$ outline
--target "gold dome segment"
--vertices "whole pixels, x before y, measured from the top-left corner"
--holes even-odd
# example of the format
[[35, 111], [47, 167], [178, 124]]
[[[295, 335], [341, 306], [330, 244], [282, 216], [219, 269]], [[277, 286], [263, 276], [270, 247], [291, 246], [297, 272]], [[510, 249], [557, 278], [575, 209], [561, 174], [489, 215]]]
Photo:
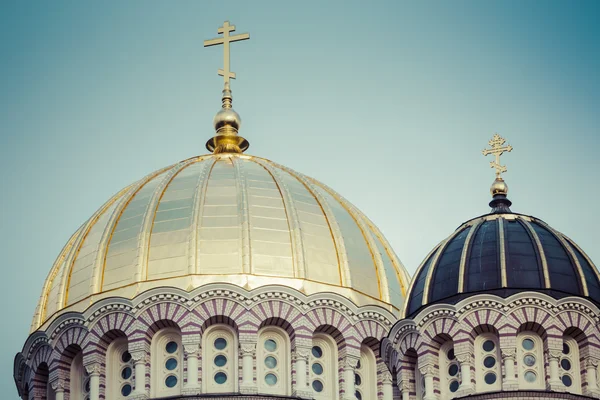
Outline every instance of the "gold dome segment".
[[131, 299], [140, 293], [156, 287], [169, 286], [189, 291], [209, 283], [224, 282], [250, 289], [271, 285], [287, 286], [308, 294], [335, 292], [350, 299], [359, 306], [372, 304], [381, 306], [397, 314], [402, 308], [409, 281], [409, 276], [383, 235], [367, 217], [341, 196], [322, 183], [266, 159], [242, 154], [226, 153], [196, 157], [154, 172], [118, 193], [106, 203], [74, 234], [58, 257], [46, 281], [32, 325], [32, 331], [50, 323], [57, 314], [67, 311], [82, 311], [103, 298], [118, 296]]

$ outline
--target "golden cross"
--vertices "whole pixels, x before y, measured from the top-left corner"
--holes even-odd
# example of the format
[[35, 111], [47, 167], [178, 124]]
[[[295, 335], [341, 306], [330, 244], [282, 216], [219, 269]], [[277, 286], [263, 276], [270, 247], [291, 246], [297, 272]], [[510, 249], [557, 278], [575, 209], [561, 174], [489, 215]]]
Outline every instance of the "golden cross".
[[235, 31], [235, 25], [229, 25], [229, 21], [225, 21], [222, 27], [218, 28], [218, 33], [223, 34], [223, 37], [213, 39], [204, 41], [204, 47], [222, 44], [224, 45], [224, 68], [218, 70], [218, 75], [223, 76], [225, 85], [229, 84], [230, 78], [235, 80], [236, 76], [235, 73], [230, 71], [230, 42], [245, 40], [250, 38], [248, 33], [230, 36], [229, 33]]
[[495, 161], [490, 161], [490, 167], [496, 169], [496, 177], [499, 178], [501, 174], [507, 171], [506, 166], [500, 165], [500, 156], [505, 152], [511, 152], [513, 148], [509, 145], [502, 147], [506, 140], [496, 133], [493, 137], [488, 143], [492, 149], [484, 149], [482, 153], [485, 156], [491, 154], [495, 155]]

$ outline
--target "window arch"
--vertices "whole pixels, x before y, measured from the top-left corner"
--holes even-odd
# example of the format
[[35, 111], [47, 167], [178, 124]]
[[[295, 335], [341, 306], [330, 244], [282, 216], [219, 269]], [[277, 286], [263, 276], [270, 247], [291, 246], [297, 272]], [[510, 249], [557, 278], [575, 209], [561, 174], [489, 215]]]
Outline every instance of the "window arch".
[[70, 371], [69, 388], [69, 400], [89, 400], [90, 396], [90, 386], [89, 375], [83, 365], [83, 353], [80, 351], [72, 360]]
[[545, 384], [544, 362], [543, 353], [543, 342], [539, 335], [534, 332], [528, 331], [517, 334], [517, 358], [519, 387], [523, 389], [545, 389]]
[[452, 341], [448, 341], [442, 345], [439, 352], [440, 391], [441, 393], [441, 398], [448, 399], [454, 397], [456, 392], [460, 386], [460, 366], [454, 353], [453, 343]]
[[259, 393], [265, 393], [283, 395], [291, 395], [290, 377], [291, 371], [290, 348], [289, 339], [286, 333], [283, 329], [276, 327], [265, 327], [259, 331], [257, 347], [257, 377]]
[[492, 333], [485, 333], [477, 336], [474, 343], [475, 351], [476, 391], [479, 392], [496, 391], [501, 390], [501, 361], [498, 337]]
[[377, 399], [377, 383], [376, 360], [373, 350], [367, 346], [363, 345], [361, 347], [361, 356], [355, 371], [355, 396], [357, 400]]
[[577, 341], [571, 337], [565, 336], [563, 339], [563, 348], [559, 364], [559, 375], [562, 382], [565, 387], [567, 392], [581, 394], [581, 383], [580, 364], [579, 347]]
[[339, 393], [338, 386], [338, 366], [337, 343], [328, 335], [322, 334], [318, 334], [313, 337], [313, 346], [311, 350], [310, 361], [310, 385], [314, 393], [314, 400], [337, 398]]
[[238, 375], [238, 348], [237, 337], [234, 331], [230, 326], [220, 324], [209, 327], [205, 332], [203, 336], [203, 377], [202, 382], [205, 393], [224, 393], [237, 391]]
[[183, 366], [183, 352], [180, 333], [178, 329], [170, 327], [162, 329], [155, 334], [152, 340], [151, 355], [152, 353], [151, 374], [152, 379], [151, 390], [153, 396], [171, 396], [180, 394], [181, 390]]
[[134, 385], [134, 369], [132, 357], [128, 350], [127, 338], [123, 337], [118, 337], [108, 346], [106, 356], [106, 398], [122, 400], [126, 398], [132, 393]]

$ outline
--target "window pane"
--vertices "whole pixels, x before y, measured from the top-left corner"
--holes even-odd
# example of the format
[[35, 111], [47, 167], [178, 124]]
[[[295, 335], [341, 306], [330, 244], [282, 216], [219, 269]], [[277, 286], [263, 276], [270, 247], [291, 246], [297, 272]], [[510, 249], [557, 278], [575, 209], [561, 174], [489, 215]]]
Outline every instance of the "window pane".
[[221, 350], [225, 349], [227, 345], [227, 341], [223, 338], [219, 338], [215, 340], [214, 345], [214, 346], [217, 350]]
[[269, 339], [267, 341], [266, 339], [264, 346], [267, 351], [271, 352], [275, 351], [277, 347], [277, 343], [273, 340]]
[[227, 376], [226, 374], [222, 372], [218, 372], [215, 376], [214, 379], [217, 384], [224, 384], [227, 380]]
[[178, 344], [172, 341], [166, 345], [166, 351], [170, 354], [172, 354], [176, 352], [178, 348]]
[[277, 382], [277, 378], [274, 374], [270, 373], [265, 376], [265, 381], [268, 385], [272, 386], [276, 384]]

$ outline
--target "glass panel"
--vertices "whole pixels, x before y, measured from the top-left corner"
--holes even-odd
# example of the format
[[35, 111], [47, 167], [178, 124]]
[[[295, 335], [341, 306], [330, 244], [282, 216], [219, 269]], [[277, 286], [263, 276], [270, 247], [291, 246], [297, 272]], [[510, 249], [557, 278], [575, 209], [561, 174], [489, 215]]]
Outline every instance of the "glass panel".
[[571, 364], [569, 360], [567, 359], [562, 359], [561, 362], [561, 366], [564, 370], [569, 371], [571, 368]]
[[495, 343], [492, 340], [488, 340], [484, 342], [482, 347], [484, 351], [489, 352], [493, 351], [495, 347]]
[[457, 375], [458, 371], [458, 366], [456, 364], [452, 364], [448, 369], [448, 373], [450, 376], [454, 376]]
[[532, 355], [525, 355], [523, 360], [525, 365], [530, 366], [530, 367], [534, 365], [536, 361], [536, 358]]
[[128, 379], [130, 378], [132, 374], [132, 370], [130, 367], [126, 367], [121, 371], [121, 375], [123, 379]]
[[124, 397], [130, 396], [128, 395], [131, 394], [132, 390], [132, 386], [130, 384], [126, 384], [122, 387], [121, 392]]
[[530, 383], [535, 382], [537, 378], [536, 374], [532, 371], [526, 371], [524, 375], [525, 380]]
[[570, 350], [570, 348], [568, 344], [564, 343], [563, 344], [563, 354], [565, 354], [565, 355], [569, 354]]
[[275, 368], [277, 365], [277, 361], [274, 357], [270, 356], [269, 356], [265, 358], [265, 366], [268, 368]]
[[485, 375], [484, 379], [486, 383], [491, 385], [492, 384], [496, 382], [496, 375], [493, 373], [489, 373]]
[[176, 352], [178, 348], [178, 346], [176, 342], [170, 341], [166, 346], [166, 351], [170, 354], [172, 354]]
[[227, 380], [227, 376], [226, 374], [222, 372], [218, 372], [215, 376], [214, 379], [217, 384], [224, 384]]
[[501, 287], [501, 275], [499, 264], [499, 257], [498, 250], [499, 246], [498, 239], [498, 225], [497, 221], [485, 221], [478, 227], [470, 245], [469, 258], [465, 268], [465, 285], [466, 291], [478, 291], [494, 289]]
[[484, 359], [484, 366], [487, 368], [491, 368], [495, 366], [496, 361], [494, 357], [489, 356]]
[[356, 390], [358, 391], [355, 391], [355, 396], [357, 400], [362, 400], [362, 393], [361, 395], [360, 391]]
[[175, 358], [171, 358], [167, 360], [165, 364], [167, 370], [173, 370], [176, 368], [177, 368], [178, 363], [176, 359]]
[[313, 365], [312, 363], [312, 370], [316, 375], [320, 375], [323, 373], [323, 369], [322, 365], [318, 363], [314, 363]]
[[277, 343], [273, 340], [269, 339], [267, 341], [266, 339], [264, 346], [267, 351], [271, 352], [275, 351], [277, 347]]
[[355, 374], [355, 384], [356, 386], [360, 386], [362, 382], [361, 376], [359, 374]]
[[563, 375], [561, 379], [563, 383], [566, 387], [570, 387], [572, 385], [572, 381], [571, 377], [567, 375]]
[[277, 382], [277, 378], [274, 374], [270, 373], [265, 376], [265, 381], [268, 385], [272, 386], [276, 384]]
[[225, 356], [221, 355], [217, 355], [214, 360], [214, 364], [218, 367], [222, 367], [226, 365], [227, 363], [227, 359]]
[[223, 338], [217, 338], [214, 343], [214, 347], [218, 350], [222, 350], [226, 348], [227, 344], [227, 341]]
[[529, 339], [524, 339], [522, 343], [523, 348], [526, 350], [531, 350], [534, 348], [534, 344], [533, 340]]
[[166, 377], [165, 383], [167, 387], [172, 388], [176, 386], [178, 380], [176, 376], [171, 376], [173, 375]]
[[323, 390], [323, 384], [322, 382], [318, 380], [314, 380], [312, 383], [312, 385], [313, 389], [317, 392], [322, 392]]
[[448, 351], [447, 356], [449, 360], [454, 360], [455, 358], [455, 356], [454, 349], [452, 348]]
[[312, 349], [312, 355], [317, 358], [318, 358], [322, 357], [323, 353], [322, 349], [318, 346], [314, 346]]
[[132, 357], [131, 358], [131, 354], [127, 351], [126, 351], [122, 354], [121, 358], [124, 363], [126, 363], [130, 361]]
[[443, 251], [434, 271], [431, 283], [430, 303], [450, 296], [458, 292], [458, 279], [460, 263], [463, 248], [469, 229], [464, 229], [448, 243], [446, 247]]
[[459, 386], [459, 385], [458, 381], [452, 381], [449, 386], [450, 391], [454, 393], [455, 392], [458, 390]]
[[505, 221], [504, 225], [505, 229], [506, 247], [507, 282], [509, 287], [514, 288], [542, 288], [542, 277], [538, 259], [532, 240], [525, 228], [519, 221]]

